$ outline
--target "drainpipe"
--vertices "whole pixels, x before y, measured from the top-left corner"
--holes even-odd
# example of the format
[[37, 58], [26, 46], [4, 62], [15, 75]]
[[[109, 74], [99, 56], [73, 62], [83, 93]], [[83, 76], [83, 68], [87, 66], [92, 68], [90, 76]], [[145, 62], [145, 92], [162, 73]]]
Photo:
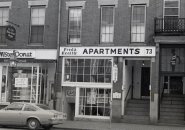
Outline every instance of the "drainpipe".
[[[60, 27], [61, 23], [60, 25], [61, 17], [61, 0], [59, 0], [59, 4], [58, 8], [59, 6], [58, 13], [58, 25], [57, 40], [57, 50], [56, 63], [55, 70], [56, 68], [55, 73], [55, 80], [54, 78], [55, 82], [54, 81], [55, 85], [54, 87], [56, 88], [54, 88], [55, 92], [55, 97], [53, 106], [55, 110], [57, 107], [57, 96], [58, 94], [57, 93], [58, 91], [57, 90], [60, 85], [59, 83], [58, 85], [59, 80], [58, 80], [60, 72], [59, 74], [59, 66], [60, 52]], [[60, 104], [58, 104], [58, 105], [62, 105]], [[62, 100], [62, 95], [61, 98]], [[61, 91], [62, 93], [62, 90]], [[63, 109], [62, 110], [63, 112]]]

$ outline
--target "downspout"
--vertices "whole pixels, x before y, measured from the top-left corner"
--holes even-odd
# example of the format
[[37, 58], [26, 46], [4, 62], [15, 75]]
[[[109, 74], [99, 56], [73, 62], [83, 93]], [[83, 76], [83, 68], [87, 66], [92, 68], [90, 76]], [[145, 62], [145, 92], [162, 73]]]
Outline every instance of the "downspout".
[[[61, 0], [59, 0], [59, 4], [58, 8], [59, 6], [58, 13], [58, 25], [57, 40], [57, 52], [56, 59], [56, 63], [55, 70], [56, 68], [55, 73], [55, 83], [54, 81], [55, 85], [55, 89], [54, 87], [55, 93], [55, 97], [53, 106], [55, 110], [57, 107], [57, 97], [58, 93], [57, 95], [58, 90], [57, 92], [59, 86], [61, 85], [59, 84], [58, 84], [60, 80], [58, 80], [60, 72], [59, 71], [59, 67], [60, 53], [60, 27], [61, 23], [60, 25], [61, 17]], [[60, 107], [61, 105], [62, 104], [58, 104]], [[62, 100], [62, 95], [61, 98]], [[58, 108], [60, 108], [59, 106]], [[62, 90], [61, 91], [62, 93]], [[63, 112], [63, 109], [62, 110]]]

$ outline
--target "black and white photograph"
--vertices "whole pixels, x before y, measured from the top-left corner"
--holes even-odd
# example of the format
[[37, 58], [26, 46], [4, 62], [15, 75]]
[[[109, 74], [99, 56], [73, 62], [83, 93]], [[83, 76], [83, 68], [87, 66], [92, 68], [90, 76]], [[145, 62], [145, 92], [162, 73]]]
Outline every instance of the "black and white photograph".
[[0, 0], [0, 130], [185, 130], [185, 0]]

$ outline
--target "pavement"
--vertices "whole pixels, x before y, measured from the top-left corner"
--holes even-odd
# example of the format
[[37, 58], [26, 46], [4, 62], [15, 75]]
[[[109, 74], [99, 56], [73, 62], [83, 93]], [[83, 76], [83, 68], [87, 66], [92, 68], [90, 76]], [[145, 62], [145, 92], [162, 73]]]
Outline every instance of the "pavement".
[[54, 128], [59, 129], [63, 129], [80, 130], [185, 130], [185, 126], [183, 125], [151, 125], [137, 124], [121, 123], [117, 123], [103, 122], [87, 121], [64, 121], [64, 123], [59, 125], [54, 126]]

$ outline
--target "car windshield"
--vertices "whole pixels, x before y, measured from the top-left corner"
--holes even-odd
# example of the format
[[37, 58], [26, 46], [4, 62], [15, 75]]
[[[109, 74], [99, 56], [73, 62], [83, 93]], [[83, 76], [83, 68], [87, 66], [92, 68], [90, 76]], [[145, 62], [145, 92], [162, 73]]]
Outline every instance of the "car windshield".
[[38, 104], [36, 105], [42, 109], [47, 110], [51, 110], [48, 106], [40, 104]]

